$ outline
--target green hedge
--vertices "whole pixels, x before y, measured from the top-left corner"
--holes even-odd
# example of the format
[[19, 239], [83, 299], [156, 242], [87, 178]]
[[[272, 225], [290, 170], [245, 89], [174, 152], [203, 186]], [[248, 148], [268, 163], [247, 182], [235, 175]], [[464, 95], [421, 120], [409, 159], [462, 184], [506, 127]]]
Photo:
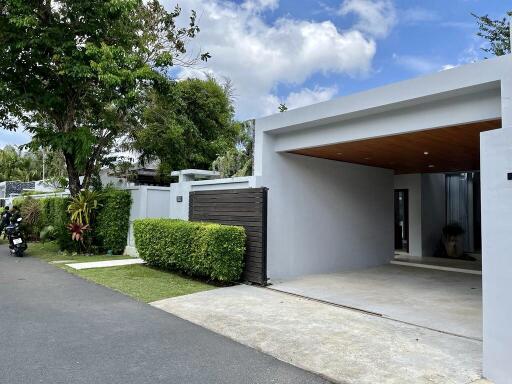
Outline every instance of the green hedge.
[[245, 230], [241, 227], [166, 219], [139, 219], [134, 221], [134, 231], [136, 247], [141, 258], [151, 265], [182, 272], [193, 276], [204, 277], [224, 282], [238, 281], [242, 273], [246, 239]]
[[101, 194], [100, 201], [100, 207], [97, 216], [95, 226], [96, 241], [101, 248], [106, 251], [112, 251], [113, 254], [122, 254], [126, 245], [129, 225], [130, 212], [132, 201], [130, 192], [125, 190], [107, 189]]
[[47, 197], [49, 198], [38, 199], [41, 205], [42, 215], [42, 228], [49, 226], [54, 227], [53, 237], [58, 243], [61, 250], [74, 250], [75, 246], [72, 240], [67, 226], [70, 220], [70, 218], [67, 209], [70, 199], [65, 197]]
[[[94, 220], [91, 226], [93, 230], [89, 234], [92, 238], [93, 249], [104, 251], [110, 250], [115, 254], [122, 254], [127, 241], [131, 203], [131, 196], [129, 191], [112, 189], [106, 189], [100, 193], [100, 204]], [[14, 204], [20, 207], [23, 216], [24, 206], [29, 202], [37, 201], [40, 206], [40, 218], [37, 225], [26, 226], [29, 238], [38, 239], [41, 229], [51, 225], [54, 229], [51, 239], [57, 241], [61, 250], [77, 251], [77, 243], [71, 240], [71, 235], [67, 227], [70, 221], [70, 216], [67, 210], [71, 198], [55, 197], [49, 197], [35, 200], [29, 197], [15, 199]]]

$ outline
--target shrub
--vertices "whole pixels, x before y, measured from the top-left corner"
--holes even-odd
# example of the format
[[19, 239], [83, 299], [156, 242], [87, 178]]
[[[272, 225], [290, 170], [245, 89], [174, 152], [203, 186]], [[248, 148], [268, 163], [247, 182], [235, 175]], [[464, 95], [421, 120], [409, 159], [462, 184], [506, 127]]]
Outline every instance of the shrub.
[[40, 232], [39, 237], [41, 241], [43, 243], [49, 240], [54, 239], [55, 232], [55, 228], [53, 226], [49, 225], [44, 227], [43, 227], [41, 231]]
[[52, 226], [54, 229], [51, 235], [50, 239], [56, 239], [61, 250], [74, 250], [75, 246], [73, 243], [67, 226], [70, 220], [67, 210], [69, 202], [69, 198], [57, 197], [49, 197], [38, 200], [41, 205], [43, 227]]
[[243, 258], [245, 250], [245, 230], [241, 227], [207, 223], [191, 222], [179, 220], [163, 219], [139, 219], [134, 221], [134, 231], [136, 247], [141, 258], [151, 265], [182, 272], [190, 275], [208, 278], [224, 282], [236, 281], [240, 279], [243, 267]]
[[130, 212], [132, 200], [130, 192], [125, 190], [118, 190], [112, 188], [105, 189], [100, 198], [100, 208], [97, 215], [95, 227], [93, 229], [95, 232], [96, 241], [101, 248], [106, 251], [111, 250], [113, 254], [122, 254], [126, 245], [129, 227]]
[[57, 197], [47, 197], [40, 199], [35, 199], [31, 197], [18, 197], [13, 203], [19, 207], [23, 216], [27, 233], [30, 238], [48, 240], [57, 240], [61, 250], [80, 251], [80, 244], [72, 240], [72, 234], [68, 226], [72, 220], [71, 214], [75, 214], [75, 219], [86, 223], [90, 221], [92, 230], [87, 232], [84, 237], [88, 250], [111, 250], [115, 254], [121, 254], [126, 244], [129, 227], [129, 223], [131, 204], [131, 196], [129, 191], [108, 188], [100, 193], [81, 193], [86, 198], [72, 200], [71, 198]]
[[21, 215], [23, 219], [23, 223], [24, 229], [28, 237], [33, 240], [39, 238], [39, 234], [43, 226], [41, 210], [41, 205], [38, 201], [30, 197], [25, 199], [20, 206]]

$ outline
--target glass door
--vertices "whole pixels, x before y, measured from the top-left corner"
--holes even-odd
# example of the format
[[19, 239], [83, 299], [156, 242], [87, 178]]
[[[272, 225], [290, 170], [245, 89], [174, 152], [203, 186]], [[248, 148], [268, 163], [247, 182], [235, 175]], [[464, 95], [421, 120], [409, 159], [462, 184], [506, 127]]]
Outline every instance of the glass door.
[[395, 212], [394, 217], [395, 239], [395, 250], [406, 252], [409, 253], [409, 219], [408, 194], [408, 190], [404, 189], [397, 189], [394, 193], [394, 210]]

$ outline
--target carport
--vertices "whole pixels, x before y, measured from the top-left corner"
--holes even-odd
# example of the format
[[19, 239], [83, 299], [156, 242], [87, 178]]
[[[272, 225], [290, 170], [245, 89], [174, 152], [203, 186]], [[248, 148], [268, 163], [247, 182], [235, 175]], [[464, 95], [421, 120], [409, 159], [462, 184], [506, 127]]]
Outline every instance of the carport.
[[[506, 358], [512, 354], [512, 333], [508, 325], [512, 309], [502, 303], [510, 300], [512, 264], [508, 258], [512, 228], [512, 182], [506, 177], [512, 170], [512, 58], [508, 56], [450, 70], [256, 120], [255, 173], [261, 185], [269, 188], [268, 201], [267, 273], [274, 288], [353, 308], [439, 331], [483, 340], [484, 375], [498, 384], [509, 383], [512, 372]], [[441, 204], [435, 191], [441, 178], [446, 192], [447, 176], [459, 174], [470, 180], [481, 179], [481, 189], [467, 197], [475, 211], [480, 211], [482, 277], [478, 268], [462, 268], [456, 265], [443, 266], [429, 259], [439, 237], [439, 222], [457, 209], [445, 208], [452, 197], [445, 195], [445, 204]], [[401, 265], [389, 265], [396, 258], [396, 190], [408, 190], [408, 238], [401, 238], [406, 255], [399, 254]], [[478, 223], [474, 216], [464, 225], [473, 254], [478, 253]], [[450, 269], [462, 269], [469, 273], [455, 272]], [[458, 189], [463, 183], [453, 183]], [[444, 205], [445, 214], [439, 214]]]
[[[368, 268], [341, 268], [326, 274], [314, 274], [273, 282], [272, 288], [278, 290], [370, 313], [390, 319], [468, 338], [482, 340], [482, 321], [481, 256], [474, 260], [465, 254], [460, 258], [434, 257], [436, 244], [441, 242], [443, 225], [448, 224], [446, 216], [447, 200], [446, 175], [473, 173], [480, 174], [480, 133], [501, 128], [501, 119], [486, 120], [421, 131], [300, 149], [290, 152], [299, 155], [361, 165], [392, 171], [394, 191], [405, 191], [408, 197], [405, 212], [407, 218], [405, 232], [409, 233], [407, 251], [397, 250], [395, 244], [395, 257], [391, 256], [387, 247], [380, 251], [387, 255], [391, 264]], [[464, 209], [459, 192], [454, 199], [458, 209]], [[392, 225], [392, 218], [388, 216], [387, 228]], [[344, 252], [340, 248], [339, 257], [345, 257]]]

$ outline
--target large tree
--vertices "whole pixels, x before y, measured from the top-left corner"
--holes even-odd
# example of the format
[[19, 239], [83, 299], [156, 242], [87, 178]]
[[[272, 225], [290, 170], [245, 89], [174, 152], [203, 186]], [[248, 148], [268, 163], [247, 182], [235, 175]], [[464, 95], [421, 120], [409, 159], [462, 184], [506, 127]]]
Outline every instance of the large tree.
[[508, 17], [504, 17], [500, 19], [494, 19], [486, 15], [481, 16], [474, 14], [472, 14], [477, 20], [479, 31], [477, 35], [487, 41], [488, 45], [482, 48], [484, 52], [499, 56], [505, 55], [511, 53], [510, 26], [510, 17], [512, 17], [512, 10], [507, 13]]
[[144, 128], [134, 131], [132, 147], [139, 152], [143, 161], [159, 160], [162, 173], [169, 175], [169, 171], [190, 168], [209, 169], [218, 155], [234, 147], [240, 130], [240, 124], [234, 120], [234, 110], [230, 94], [230, 87], [221, 85], [214, 79], [210, 77], [205, 80], [195, 79], [188, 79], [176, 82], [165, 92], [153, 92], [148, 95], [148, 100], [143, 113], [143, 122]]
[[[104, 157], [111, 151], [117, 140], [140, 122], [138, 114], [141, 97], [149, 87], [169, 88], [167, 76], [172, 65], [189, 64], [196, 58], [187, 56], [185, 43], [199, 32], [193, 12], [184, 28], [176, 25], [181, 9], [168, 12], [155, 0], [1, 0], [0, 5], [0, 44], [2, 51], [0, 58], [0, 124], [7, 129], [25, 129], [33, 135], [35, 144], [62, 153], [65, 160], [70, 191], [74, 196], [83, 188], [88, 188], [93, 174]], [[197, 56], [205, 61], [210, 56], [205, 53]], [[84, 175], [82, 183], [79, 175]]]

